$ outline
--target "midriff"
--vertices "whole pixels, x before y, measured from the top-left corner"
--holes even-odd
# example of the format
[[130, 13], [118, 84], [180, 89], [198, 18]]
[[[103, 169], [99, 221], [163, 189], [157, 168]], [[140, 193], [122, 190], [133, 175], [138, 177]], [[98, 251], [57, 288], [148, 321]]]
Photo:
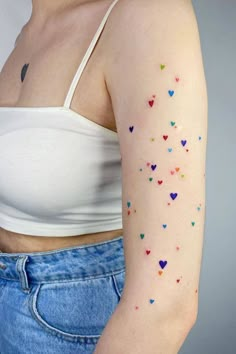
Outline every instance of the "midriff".
[[113, 239], [123, 235], [123, 229], [114, 230], [90, 234], [86, 234], [74, 236], [62, 237], [52, 237], [24, 235], [6, 230], [7, 229], [0, 228], [0, 251], [7, 253], [24, 253], [41, 252], [59, 249], [73, 246], [77, 246], [96, 243], [105, 241]]

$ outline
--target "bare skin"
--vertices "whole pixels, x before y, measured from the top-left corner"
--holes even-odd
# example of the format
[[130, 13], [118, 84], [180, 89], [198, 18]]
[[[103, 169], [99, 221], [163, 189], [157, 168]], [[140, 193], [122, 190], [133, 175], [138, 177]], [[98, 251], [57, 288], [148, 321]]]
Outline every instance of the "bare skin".
[[[104, 0], [97, 1], [79, 2], [74, 1], [73, 7], [66, 7], [58, 13], [47, 17], [36, 16], [36, 6], [30, 19], [23, 28], [17, 39], [15, 47], [5, 63], [0, 74], [0, 106], [38, 107], [49, 106], [62, 106], [74, 75], [105, 13], [112, 1]], [[107, 42], [110, 32], [110, 21], [112, 21], [112, 13], [111, 13], [100, 38], [86, 66], [76, 89], [70, 108], [94, 122], [116, 132], [116, 125], [109, 94], [107, 90], [104, 75], [104, 68], [106, 64]], [[123, 229], [66, 237], [34, 236], [21, 234], [0, 228], [0, 250], [7, 253], [40, 252], [59, 249], [66, 247], [95, 243], [113, 239], [123, 234]], [[23, 84], [20, 79], [21, 69], [25, 63], [30, 63], [30, 68], [27, 72]]]

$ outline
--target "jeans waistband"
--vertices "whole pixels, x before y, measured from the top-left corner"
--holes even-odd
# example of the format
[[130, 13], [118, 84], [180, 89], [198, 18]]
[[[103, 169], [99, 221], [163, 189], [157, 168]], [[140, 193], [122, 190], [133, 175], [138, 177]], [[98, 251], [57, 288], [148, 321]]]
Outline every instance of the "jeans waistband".
[[43, 252], [23, 253], [0, 253], [0, 278], [12, 280], [21, 282], [22, 289], [28, 293], [30, 290], [30, 283], [35, 284], [43, 282], [56, 282], [65, 280], [82, 279], [92, 278], [117, 273], [125, 269], [125, 265], [123, 243], [123, 237], [121, 237], [106, 241], [87, 245], [63, 248], [55, 250]]

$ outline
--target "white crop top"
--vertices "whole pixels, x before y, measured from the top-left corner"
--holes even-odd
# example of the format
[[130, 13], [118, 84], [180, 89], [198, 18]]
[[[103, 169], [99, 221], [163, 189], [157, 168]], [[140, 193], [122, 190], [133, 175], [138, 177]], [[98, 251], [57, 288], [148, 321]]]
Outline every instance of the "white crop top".
[[71, 84], [63, 106], [55, 107], [0, 107], [0, 227], [18, 233], [41, 236], [70, 236], [118, 229], [122, 229], [121, 157], [117, 133], [94, 122], [70, 109], [70, 105], [75, 89], [87, 62], [103, 29], [110, 12], [118, 0], [115, 0], [108, 9], [79, 67]]

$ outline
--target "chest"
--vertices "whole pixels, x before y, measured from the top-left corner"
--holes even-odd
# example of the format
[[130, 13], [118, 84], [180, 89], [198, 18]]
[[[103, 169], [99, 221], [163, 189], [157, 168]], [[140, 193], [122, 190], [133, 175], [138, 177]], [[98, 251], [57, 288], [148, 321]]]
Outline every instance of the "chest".
[[[0, 76], [0, 106], [45, 107], [58, 106], [62, 106], [74, 76], [94, 34], [97, 28], [100, 18], [89, 22], [86, 27], [83, 23], [79, 24], [72, 21], [70, 25], [65, 26], [60, 30], [51, 27], [45, 28], [40, 34], [38, 30], [33, 34], [23, 30], [18, 41], [16, 46], [7, 59], [2, 69]], [[112, 130], [115, 130], [115, 121], [109, 96], [106, 87], [104, 77], [104, 70], [106, 63], [106, 35], [103, 35], [99, 40], [83, 72], [75, 90], [71, 103], [71, 109], [93, 121]], [[21, 79], [22, 69], [25, 64], [29, 64], [26, 69], [23, 83]]]

